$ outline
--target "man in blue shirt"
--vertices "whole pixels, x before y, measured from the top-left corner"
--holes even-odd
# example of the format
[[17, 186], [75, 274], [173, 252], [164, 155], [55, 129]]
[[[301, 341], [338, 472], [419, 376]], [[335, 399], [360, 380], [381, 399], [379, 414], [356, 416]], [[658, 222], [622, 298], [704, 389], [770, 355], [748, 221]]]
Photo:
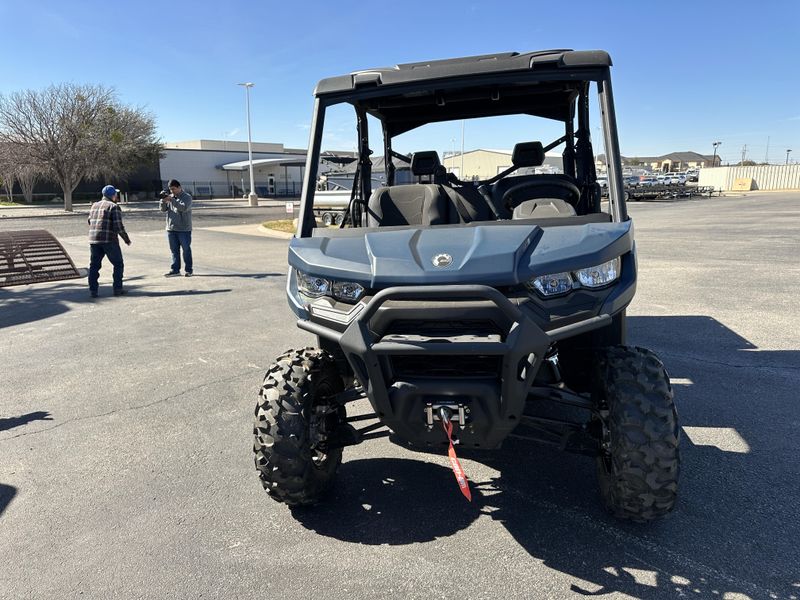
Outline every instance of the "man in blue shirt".
[[118, 205], [118, 197], [116, 187], [107, 184], [102, 190], [102, 198], [91, 206], [88, 220], [89, 226], [90, 261], [88, 280], [91, 297], [98, 298], [98, 280], [103, 258], [108, 257], [109, 261], [113, 266], [113, 292], [116, 297], [125, 293], [122, 286], [124, 266], [119, 240], [120, 236], [128, 246], [132, 244], [123, 224], [121, 210]]

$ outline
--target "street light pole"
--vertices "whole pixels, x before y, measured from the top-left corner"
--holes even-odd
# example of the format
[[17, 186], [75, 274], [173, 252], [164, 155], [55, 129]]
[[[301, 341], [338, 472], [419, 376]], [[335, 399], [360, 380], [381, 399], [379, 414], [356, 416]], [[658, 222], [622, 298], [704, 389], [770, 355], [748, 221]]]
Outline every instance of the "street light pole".
[[786, 163], [784, 164], [788, 165], [789, 159], [789, 155], [792, 150], [791, 149], [787, 149], [786, 152]]
[[258, 206], [258, 196], [255, 191], [252, 152], [251, 127], [249, 93], [250, 88], [254, 86], [254, 83], [250, 82], [236, 84], [244, 87], [246, 91], [246, 111], [247, 119], [248, 141], [249, 172], [250, 178], [250, 191], [248, 197], [250, 206]]
[[720, 143], [722, 142], [717, 141], [713, 143], [714, 151], [714, 153], [712, 161], [712, 168], [717, 166], [716, 165], [716, 159], [717, 147], [722, 144]]

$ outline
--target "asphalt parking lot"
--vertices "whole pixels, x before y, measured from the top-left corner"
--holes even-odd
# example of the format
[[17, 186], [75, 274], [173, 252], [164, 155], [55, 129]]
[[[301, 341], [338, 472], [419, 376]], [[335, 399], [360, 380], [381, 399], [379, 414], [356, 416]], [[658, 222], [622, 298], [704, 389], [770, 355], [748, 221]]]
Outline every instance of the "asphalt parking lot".
[[[629, 342], [651, 348], [662, 357], [673, 380], [683, 433], [680, 501], [667, 520], [646, 526], [616, 522], [601, 511], [591, 459], [511, 439], [500, 452], [465, 454], [461, 461], [474, 486], [472, 506], [459, 495], [444, 455], [416, 454], [384, 438], [347, 450], [332, 497], [320, 508], [291, 511], [264, 495], [252, 463], [251, 419], [257, 392], [271, 357], [288, 348], [314, 342], [296, 327], [284, 297], [286, 242], [258, 235], [255, 225], [267, 213], [240, 211], [195, 219], [195, 278], [164, 279], [169, 254], [159, 219], [126, 216], [134, 245], [124, 249], [129, 296], [110, 298], [110, 266], [101, 271], [101, 299], [89, 300], [85, 279], [0, 289], [0, 598], [45, 598], [558, 598], [597, 595], [609, 598], [800, 598], [800, 442], [800, 334], [797, 283], [800, 278], [800, 193], [767, 193], [745, 196], [629, 204], [636, 226], [640, 278], [637, 295], [629, 310]], [[0, 228], [53, 228], [77, 265], [89, 263], [84, 221], [3, 219]]]

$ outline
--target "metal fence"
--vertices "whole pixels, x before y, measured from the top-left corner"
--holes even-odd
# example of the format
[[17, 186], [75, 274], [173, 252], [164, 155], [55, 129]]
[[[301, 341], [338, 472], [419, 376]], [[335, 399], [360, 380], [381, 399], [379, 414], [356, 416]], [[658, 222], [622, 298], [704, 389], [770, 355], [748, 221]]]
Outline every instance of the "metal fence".
[[[249, 188], [246, 182], [244, 188], [240, 185], [223, 181], [181, 181], [182, 188], [196, 199], [235, 198], [241, 198], [249, 193]], [[256, 181], [254, 182], [257, 195], [262, 198], [277, 197], [300, 197], [301, 182], [270, 181]], [[164, 190], [167, 186], [168, 180], [162, 180]]]
[[[249, 192], [249, 188], [246, 183], [244, 189], [239, 185], [223, 181], [181, 181], [183, 189], [197, 199], [244, 198]], [[256, 181], [255, 186], [257, 195], [262, 198], [298, 198], [301, 193], [301, 182], [291, 181], [262, 181]], [[120, 188], [123, 201], [131, 202], [156, 200], [159, 192], [131, 191]], [[34, 193], [32, 198], [33, 204], [63, 204], [63, 194], [59, 191], [40, 193]], [[97, 201], [100, 196], [99, 191], [85, 192], [74, 191], [72, 197], [73, 203], [78, 204]], [[16, 202], [24, 204], [25, 200], [21, 193], [15, 192], [12, 199]], [[10, 200], [8, 193], [0, 193], [0, 200]], [[168, 180], [162, 180], [160, 189], [167, 189]]]

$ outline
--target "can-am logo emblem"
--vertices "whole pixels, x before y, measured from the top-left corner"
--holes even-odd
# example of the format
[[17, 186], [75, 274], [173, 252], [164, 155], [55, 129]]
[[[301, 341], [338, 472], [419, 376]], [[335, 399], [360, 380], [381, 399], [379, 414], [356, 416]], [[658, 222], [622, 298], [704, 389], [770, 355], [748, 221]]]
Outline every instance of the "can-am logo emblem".
[[438, 254], [433, 257], [432, 262], [435, 267], [446, 267], [452, 264], [452, 256], [446, 253], [441, 253], [443, 254]]

